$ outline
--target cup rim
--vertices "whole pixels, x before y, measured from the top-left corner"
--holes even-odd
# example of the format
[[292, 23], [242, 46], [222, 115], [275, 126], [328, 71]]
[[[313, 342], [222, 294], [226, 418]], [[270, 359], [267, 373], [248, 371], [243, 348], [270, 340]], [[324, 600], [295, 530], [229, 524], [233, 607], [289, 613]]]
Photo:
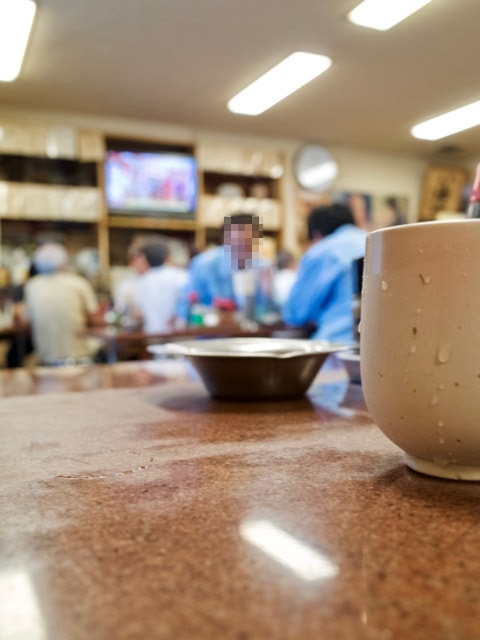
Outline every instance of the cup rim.
[[401, 233], [413, 228], [413, 229], [424, 228], [429, 228], [433, 226], [437, 227], [440, 225], [446, 226], [471, 225], [480, 224], [480, 219], [469, 218], [467, 219], [460, 219], [440, 220], [417, 222], [407, 223], [399, 225], [377, 229], [370, 232], [370, 236], [394, 233]]

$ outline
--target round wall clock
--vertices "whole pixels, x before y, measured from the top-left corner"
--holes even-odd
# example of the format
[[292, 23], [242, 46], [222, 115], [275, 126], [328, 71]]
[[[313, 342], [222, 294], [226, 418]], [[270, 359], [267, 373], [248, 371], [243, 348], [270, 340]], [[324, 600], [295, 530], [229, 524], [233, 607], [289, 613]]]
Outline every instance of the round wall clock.
[[328, 150], [320, 145], [314, 144], [306, 144], [299, 149], [295, 155], [293, 161], [293, 172], [298, 183], [304, 190], [320, 193], [330, 188], [336, 178], [338, 171], [338, 167], [336, 162]]

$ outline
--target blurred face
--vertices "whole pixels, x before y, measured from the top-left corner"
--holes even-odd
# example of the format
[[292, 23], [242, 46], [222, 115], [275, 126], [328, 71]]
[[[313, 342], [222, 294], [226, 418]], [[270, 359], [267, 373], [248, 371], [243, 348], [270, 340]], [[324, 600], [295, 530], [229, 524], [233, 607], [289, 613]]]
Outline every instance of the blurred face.
[[251, 268], [253, 256], [258, 253], [259, 247], [259, 241], [260, 231], [257, 226], [251, 223], [239, 224], [234, 224], [226, 223], [224, 234], [224, 245], [231, 247], [232, 267], [240, 269]]
[[131, 268], [137, 273], [141, 275], [148, 271], [150, 267], [148, 262], [145, 256], [141, 253], [137, 253], [131, 258], [130, 263]]

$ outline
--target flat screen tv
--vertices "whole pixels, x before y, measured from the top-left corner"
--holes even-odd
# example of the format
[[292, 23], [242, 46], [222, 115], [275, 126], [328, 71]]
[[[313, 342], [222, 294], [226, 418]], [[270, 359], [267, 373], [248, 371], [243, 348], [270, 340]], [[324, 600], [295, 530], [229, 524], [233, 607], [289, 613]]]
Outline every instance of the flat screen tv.
[[197, 170], [195, 158], [190, 154], [167, 150], [147, 151], [125, 150], [111, 150], [107, 150], [105, 174], [105, 186], [108, 209], [110, 214], [139, 215], [157, 215], [175, 217], [193, 217], [197, 199]]

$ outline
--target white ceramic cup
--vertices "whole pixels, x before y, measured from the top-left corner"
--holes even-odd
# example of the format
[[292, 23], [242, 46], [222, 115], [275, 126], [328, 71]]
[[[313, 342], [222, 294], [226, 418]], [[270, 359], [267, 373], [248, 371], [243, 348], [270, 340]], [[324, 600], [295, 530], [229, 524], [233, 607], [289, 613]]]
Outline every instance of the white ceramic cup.
[[387, 437], [405, 451], [407, 465], [422, 473], [451, 479], [480, 480], [480, 220], [457, 220], [404, 225], [375, 231], [368, 236], [364, 271], [360, 343], [362, 384], [367, 405], [374, 420]]

